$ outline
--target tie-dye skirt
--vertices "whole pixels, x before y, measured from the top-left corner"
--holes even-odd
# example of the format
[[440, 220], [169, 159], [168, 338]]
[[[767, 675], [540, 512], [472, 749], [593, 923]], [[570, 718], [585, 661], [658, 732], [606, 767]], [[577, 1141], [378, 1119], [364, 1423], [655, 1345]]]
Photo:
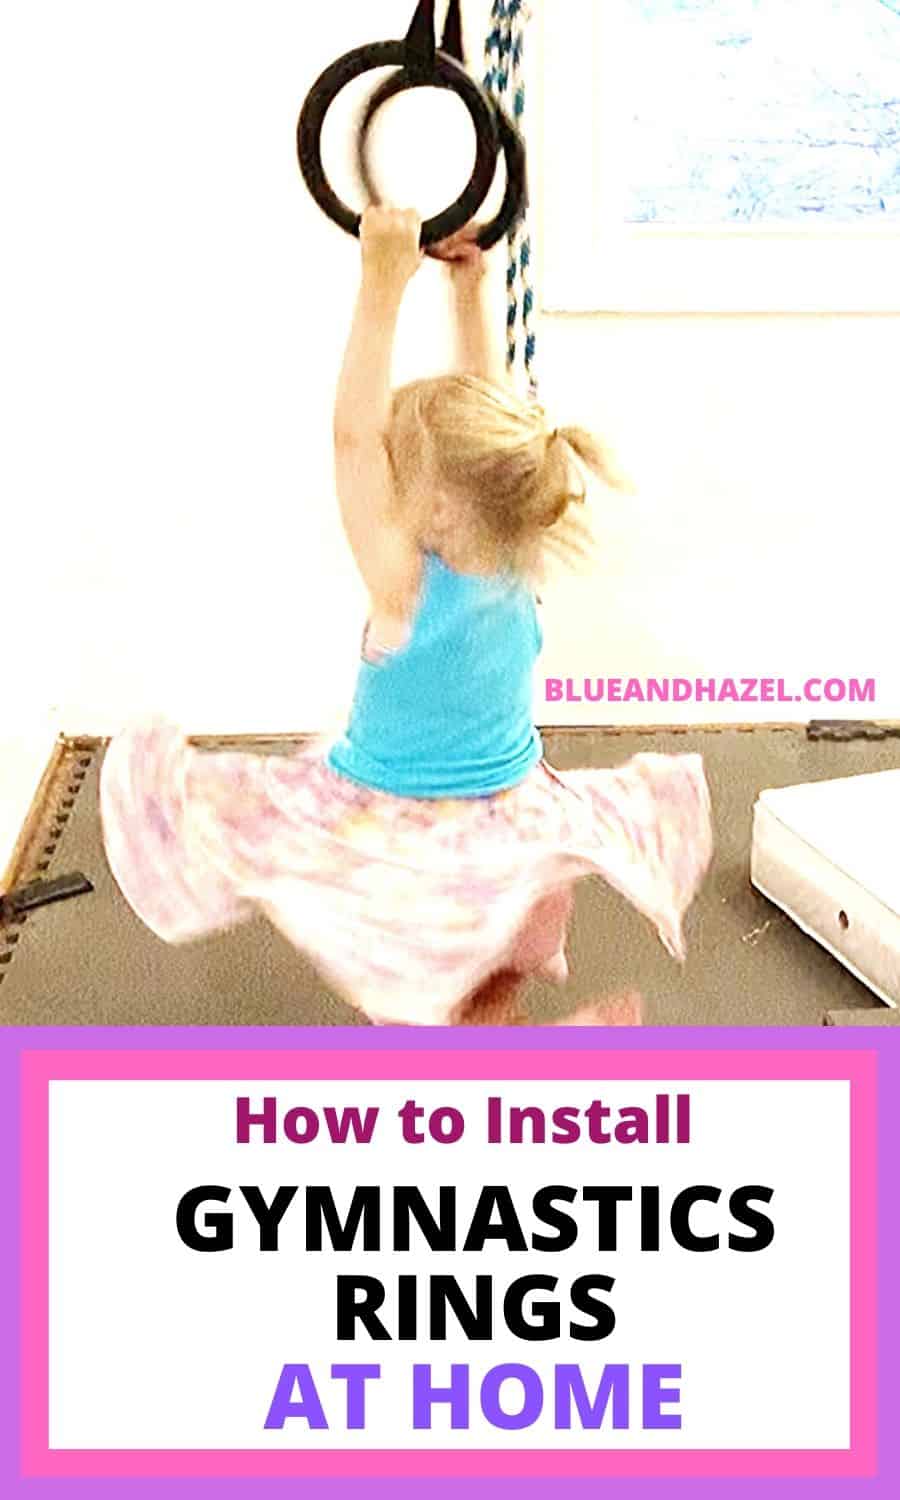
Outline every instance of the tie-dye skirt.
[[135, 914], [160, 938], [175, 944], [223, 930], [260, 911], [309, 956], [332, 985], [376, 1022], [451, 1025], [465, 999], [495, 971], [512, 968], [562, 973], [567, 894], [576, 878], [598, 874], [645, 915], [673, 957], [684, 958], [682, 921], [707, 869], [712, 849], [709, 795], [700, 757], [642, 753], [618, 768], [559, 772], [542, 762], [518, 787], [481, 799], [410, 800], [359, 786], [330, 769], [322, 742], [287, 756], [194, 749], [176, 726], [157, 720], [129, 730], [111, 741], [101, 771], [101, 811], [107, 857], [114, 877]]

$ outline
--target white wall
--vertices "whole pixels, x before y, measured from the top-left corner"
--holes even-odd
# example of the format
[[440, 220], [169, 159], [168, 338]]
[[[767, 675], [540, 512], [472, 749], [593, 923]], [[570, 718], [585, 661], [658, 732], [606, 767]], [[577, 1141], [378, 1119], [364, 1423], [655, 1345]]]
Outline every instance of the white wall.
[[[197, 730], [314, 727], [339, 699], [358, 636], [359, 594], [337, 525], [331, 476], [330, 409], [359, 250], [319, 214], [300, 183], [293, 141], [298, 108], [314, 75], [340, 51], [370, 37], [369, 5], [311, 8], [285, 0], [263, 6], [207, 0], [136, 6], [92, 2], [17, 10], [5, 56], [4, 136], [21, 144], [18, 153], [4, 153], [4, 196], [15, 228], [6, 280], [7, 376], [13, 450], [7, 457], [16, 571], [4, 581], [5, 601], [45, 617], [9, 717], [51, 699], [67, 732], [103, 732], [154, 703], [182, 716]], [[432, 326], [437, 271], [407, 309], [401, 365], [418, 326]], [[409, 0], [386, 0], [377, 30], [404, 30]], [[53, 639], [60, 625], [70, 645], [58, 652]]]
[[650, 675], [782, 677], [799, 691], [808, 677], [873, 677], [878, 685], [875, 705], [686, 704], [671, 711], [632, 705], [545, 710], [549, 722], [628, 722], [801, 721], [816, 717], [898, 717], [900, 711], [896, 600], [900, 535], [900, 469], [896, 448], [898, 427], [889, 373], [900, 357], [900, 319], [684, 318], [576, 319], [544, 324], [542, 356], [554, 405], [612, 433], [643, 490], [638, 498], [604, 500], [609, 523], [607, 561], [596, 581], [571, 585], [553, 615], [546, 668], [566, 677]]
[[38, 789], [45, 769], [49, 766], [57, 737], [55, 725], [49, 715], [35, 716], [31, 721], [23, 720], [0, 740], [0, 894], [12, 884], [12, 861], [26, 815]]
[[[313, 76], [349, 45], [406, 30], [412, 0], [310, 7], [291, 0], [155, 0], [155, 4], [55, 3], [6, 10], [0, 64], [4, 235], [2, 397], [9, 430], [3, 446], [2, 617], [28, 620], [30, 636], [11, 656], [0, 704], [0, 746], [25, 743], [24, 726], [51, 720], [67, 733], [106, 733], [146, 707], [167, 708], [196, 732], [293, 730], [330, 726], [339, 718], [351, 687], [363, 600], [336, 521], [329, 450], [330, 407], [355, 279], [358, 247], [323, 219], [301, 186], [294, 153], [295, 116]], [[584, 419], [611, 433], [646, 484], [641, 501], [611, 501], [606, 563], [595, 581], [570, 585], [548, 608], [546, 671], [556, 675], [855, 673], [879, 678], [878, 715], [900, 717], [900, 680], [885, 589], [894, 589], [897, 483], [893, 381], [900, 349], [897, 320], [575, 319], [546, 322], [540, 346], [545, 398], [562, 420]], [[404, 317], [397, 378], [440, 367], [447, 345], [439, 272], [427, 266]], [[646, 708], [538, 708], [542, 721], [647, 720]], [[680, 718], [790, 718], [788, 710], [686, 706]], [[448, 149], [430, 190], [444, 193], [459, 140], [448, 117]], [[469, 0], [475, 47], [486, 25], [487, 0]], [[404, 150], [422, 136], [405, 119]]]

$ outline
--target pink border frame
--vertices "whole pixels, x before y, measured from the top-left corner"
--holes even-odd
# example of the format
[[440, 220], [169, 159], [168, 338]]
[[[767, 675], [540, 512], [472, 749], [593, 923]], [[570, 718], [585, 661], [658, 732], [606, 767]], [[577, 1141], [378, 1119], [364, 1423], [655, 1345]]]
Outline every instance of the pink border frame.
[[[403, 1477], [746, 1477], [839, 1478], [877, 1474], [876, 1359], [877, 1176], [876, 1059], [857, 1052], [791, 1051], [440, 1052], [423, 1051], [170, 1051], [24, 1052], [22, 1058], [22, 1472], [25, 1477]], [[694, 1080], [849, 1080], [851, 1087], [851, 1445], [849, 1450], [453, 1451], [268, 1452], [264, 1450], [50, 1450], [49, 1445], [49, 1188], [48, 1095], [51, 1080], [188, 1080], [409, 1079], [626, 1079], [674, 1082]]]

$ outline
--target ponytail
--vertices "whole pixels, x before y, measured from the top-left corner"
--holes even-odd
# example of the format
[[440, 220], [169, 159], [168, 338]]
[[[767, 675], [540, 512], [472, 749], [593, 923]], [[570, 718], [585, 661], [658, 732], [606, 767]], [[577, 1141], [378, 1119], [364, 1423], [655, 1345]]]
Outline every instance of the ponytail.
[[579, 462], [604, 484], [621, 492], [633, 493], [633, 486], [618, 465], [611, 449], [590, 432], [578, 426], [569, 426], [557, 429], [556, 435], [566, 443]]

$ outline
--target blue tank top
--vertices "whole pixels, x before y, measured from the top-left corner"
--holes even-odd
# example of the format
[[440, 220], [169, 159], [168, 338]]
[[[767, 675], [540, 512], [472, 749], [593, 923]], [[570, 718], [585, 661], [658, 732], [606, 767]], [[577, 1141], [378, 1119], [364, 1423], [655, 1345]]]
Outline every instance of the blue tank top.
[[533, 722], [533, 670], [543, 642], [533, 594], [518, 580], [460, 574], [448, 567], [436, 554], [426, 552], [417, 610], [407, 644], [378, 663], [362, 660], [349, 725], [327, 757], [333, 770], [361, 784], [402, 797], [431, 799], [487, 796], [520, 783], [543, 756], [542, 740]]

